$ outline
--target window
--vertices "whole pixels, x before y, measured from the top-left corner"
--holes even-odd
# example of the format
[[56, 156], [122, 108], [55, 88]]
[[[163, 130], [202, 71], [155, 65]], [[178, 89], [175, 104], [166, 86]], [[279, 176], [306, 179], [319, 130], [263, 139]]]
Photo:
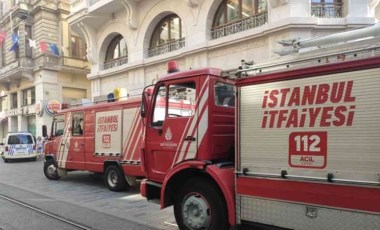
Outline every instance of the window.
[[71, 37], [70, 50], [70, 57], [82, 60], [86, 60], [86, 45], [80, 37], [72, 35]]
[[23, 95], [23, 106], [27, 106], [30, 105], [35, 104], [35, 88], [33, 87], [34, 88], [30, 88], [22, 91]]
[[57, 115], [53, 117], [52, 131], [52, 135], [55, 136], [59, 136], [63, 135], [64, 128], [65, 124], [64, 115]]
[[196, 94], [195, 89], [195, 85], [194, 81], [189, 83], [184, 83], [172, 85], [169, 86], [169, 90], [168, 111], [168, 117], [176, 117], [193, 116], [195, 112]]
[[73, 117], [72, 122], [72, 135], [75, 136], [79, 136], [83, 134], [83, 113], [74, 113], [72, 117]]
[[17, 98], [17, 92], [13, 93], [11, 95], [11, 109], [14, 109], [18, 107]]
[[212, 27], [211, 34], [213, 39], [223, 37], [228, 35], [233, 34], [250, 29], [263, 25], [267, 22], [267, 0], [223, 0], [218, 9], [215, 15]]
[[342, 0], [312, 0], [311, 11], [312, 16], [318, 17], [321, 18], [339, 18], [343, 17], [343, 4]]
[[235, 21], [239, 21], [245, 18], [247, 18], [262, 14], [267, 12], [267, 5], [266, 0], [224, 0], [219, 7], [214, 20], [213, 27], [218, 27]]
[[159, 87], [158, 92], [155, 99], [155, 104], [153, 117], [152, 124], [154, 126], [162, 126], [165, 117], [166, 101], [166, 88], [164, 85]]
[[169, 15], [159, 22], [153, 33], [150, 44], [149, 53], [149, 57], [154, 56], [179, 49], [185, 46], [185, 34], [183, 28], [182, 20], [176, 15]]
[[32, 57], [32, 47], [30, 47], [29, 39], [32, 39], [32, 27], [27, 25], [25, 27], [25, 53], [26, 57]]
[[156, 95], [155, 100], [155, 104], [152, 123], [153, 126], [162, 126], [166, 116], [169, 117], [187, 117], [195, 115], [196, 95], [196, 86], [194, 82], [189, 82], [185, 83], [175, 84], [169, 85], [168, 90], [165, 85], [160, 86]]
[[216, 82], [214, 86], [214, 91], [215, 105], [219, 106], [234, 107], [235, 105], [235, 90], [233, 85], [231, 85], [219, 82]]
[[0, 97], [0, 112], [3, 111], [9, 110], [8, 109], [7, 96], [2, 96], [4, 97]]
[[128, 62], [128, 54], [127, 45], [125, 40], [121, 35], [117, 35], [111, 42], [107, 49], [106, 54], [105, 64], [104, 68], [106, 69], [122, 65]]

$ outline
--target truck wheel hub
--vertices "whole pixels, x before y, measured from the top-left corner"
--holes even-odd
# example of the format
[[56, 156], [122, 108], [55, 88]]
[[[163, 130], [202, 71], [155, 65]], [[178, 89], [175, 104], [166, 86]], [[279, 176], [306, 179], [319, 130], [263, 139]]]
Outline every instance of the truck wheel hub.
[[51, 175], [55, 175], [57, 170], [55, 166], [54, 165], [50, 165], [47, 170], [48, 174]]
[[207, 201], [202, 196], [198, 195], [190, 195], [184, 202], [182, 211], [184, 219], [185, 224], [189, 227], [193, 229], [195, 229], [206, 228], [208, 225], [210, 220], [209, 209]]
[[111, 172], [108, 176], [109, 185], [110, 184], [114, 186], [117, 184], [118, 177], [116, 173], [117, 172]]

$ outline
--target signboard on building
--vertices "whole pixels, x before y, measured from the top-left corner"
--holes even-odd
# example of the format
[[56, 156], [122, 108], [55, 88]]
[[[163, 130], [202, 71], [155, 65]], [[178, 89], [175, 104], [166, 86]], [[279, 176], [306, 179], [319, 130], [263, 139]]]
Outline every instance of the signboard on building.
[[58, 111], [61, 110], [62, 106], [62, 105], [59, 101], [52, 99], [47, 101], [44, 107], [45, 107], [45, 111], [50, 115], [52, 115]]

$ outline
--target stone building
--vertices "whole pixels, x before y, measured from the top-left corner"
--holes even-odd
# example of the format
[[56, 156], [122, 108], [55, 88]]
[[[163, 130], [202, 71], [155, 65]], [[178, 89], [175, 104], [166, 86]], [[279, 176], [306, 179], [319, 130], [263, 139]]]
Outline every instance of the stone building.
[[138, 95], [144, 87], [166, 72], [166, 63], [170, 60], [177, 60], [181, 69], [197, 68], [206, 66], [227, 69], [233, 69], [239, 66], [242, 60], [260, 62], [278, 58], [274, 51], [282, 48], [278, 41], [297, 38], [310, 38], [371, 25], [378, 21], [375, 16], [379, 14], [378, 6], [379, 0], [370, 0], [366, 1], [358, 0], [71, 0], [71, 13], [68, 20], [73, 30], [83, 38], [88, 46], [87, 56], [92, 65], [91, 72], [87, 77], [91, 82], [91, 89], [93, 98], [103, 98], [115, 88], [122, 87], [127, 89], [129, 95]]
[[33, 133], [36, 137], [41, 135], [41, 126], [51, 124], [52, 112], [65, 104], [76, 103], [82, 99], [91, 97], [91, 87], [87, 77], [90, 67], [86, 57], [86, 46], [82, 39], [70, 29], [67, 20], [70, 8], [69, 1], [62, 0], [58, 1], [52, 0], [0, 0], [0, 112], [0, 141], [8, 132], [27, 131]]

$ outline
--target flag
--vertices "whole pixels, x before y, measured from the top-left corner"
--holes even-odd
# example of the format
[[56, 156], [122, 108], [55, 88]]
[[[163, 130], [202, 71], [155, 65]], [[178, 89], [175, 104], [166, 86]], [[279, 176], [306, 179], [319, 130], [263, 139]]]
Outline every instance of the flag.
[[6, 33], [4, 32], [0, 32], [0, 46], [2, 44], [5, 39], [6, 35]]
[[53, 54], [53, 55], [57, 56], [61, 56], [60, 55], [58, 48], [56, 44], [49, 44], [49, 47], [51, 51]]
[[45, 42], [40, 42], [40, 48], [42, 53], [43, 53], [47, 52], [48, 48], [47, 43]]
[[16, 52], [18, 47], [19, 42], [19, 38], [18, 35], [14, 34], [12, 34], [12, 44], [13, 42], [11, 49], [8, 51], [12, 51]]
[[36, 42], [34, 40], [30, 39], [28, 39], [30, 48], [32, 48], [37, 49]]

